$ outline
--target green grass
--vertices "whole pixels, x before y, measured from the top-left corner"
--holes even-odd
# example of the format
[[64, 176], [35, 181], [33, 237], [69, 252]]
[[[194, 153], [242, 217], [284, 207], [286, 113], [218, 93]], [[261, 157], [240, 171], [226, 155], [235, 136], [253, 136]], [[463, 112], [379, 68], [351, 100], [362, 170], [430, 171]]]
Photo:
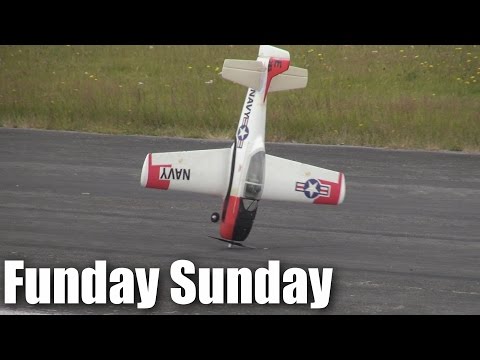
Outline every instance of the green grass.
[[[246, 91], [243, 87], [223, 80], [219, 74], [224, 58], [255, 59], [259, 46], [73, 46], [0, 46], [0, 126], [89, 131], [122, 134], [142, 134], [226, 139], [233, 138]], [[292, 65], [309, 68], [309, 83], [306, 89], [272, 94], [269, 98], [267, 140], [327, 144], [342, 144], [400, 148], [418, 148], [463, 151], [480, 151], [480, 46], [279, 46], [291, 51]]]

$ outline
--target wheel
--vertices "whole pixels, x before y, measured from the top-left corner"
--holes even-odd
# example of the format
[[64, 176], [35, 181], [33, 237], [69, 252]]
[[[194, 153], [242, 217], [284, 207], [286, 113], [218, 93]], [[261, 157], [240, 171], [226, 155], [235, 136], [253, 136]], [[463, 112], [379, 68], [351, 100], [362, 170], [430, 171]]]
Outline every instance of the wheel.
[[211, 216], [211, 221], [214, 223], [218, 222], [220, 218], [220, 215], [216, 212], [214, 212]]

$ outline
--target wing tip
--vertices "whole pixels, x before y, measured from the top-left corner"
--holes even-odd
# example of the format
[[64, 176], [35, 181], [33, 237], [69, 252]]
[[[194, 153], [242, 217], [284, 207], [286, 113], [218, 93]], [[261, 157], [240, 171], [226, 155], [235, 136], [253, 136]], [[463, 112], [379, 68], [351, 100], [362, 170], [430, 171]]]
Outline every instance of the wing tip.
[[140, 182], [142, 187], [147, 187], [149, 170], [149, 164], [151, 155], [152, 154], [148, 153], [144, 161], [144, 163], [142, 169]]
[[340, 173], [340, 190], [339, 199], [337, 204], [339, 205], [343, 203], [345, 196], [346, 190], [345, 179], [345, 175], [342, 173]]

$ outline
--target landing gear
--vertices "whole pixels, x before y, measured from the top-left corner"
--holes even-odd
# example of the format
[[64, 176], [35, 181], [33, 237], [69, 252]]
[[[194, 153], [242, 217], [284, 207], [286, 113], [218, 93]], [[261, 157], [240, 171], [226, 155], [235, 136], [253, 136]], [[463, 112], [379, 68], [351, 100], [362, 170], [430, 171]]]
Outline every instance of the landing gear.
[[257, 249], [254, 247], [248, 246], [236, 241], [228, 240], [216, 237], [211, 236], [207, 236], [209, 237], [223, 242], [228, 244], [228, 248], [233, 248], [231, 247], [235, 246], [252, 249]]
[[220, 217], [219, 213], [215, 212], [214, 213], [213, 212], [211, 216], [211, 220], [213, 223], [217, 223], [219, 221]]

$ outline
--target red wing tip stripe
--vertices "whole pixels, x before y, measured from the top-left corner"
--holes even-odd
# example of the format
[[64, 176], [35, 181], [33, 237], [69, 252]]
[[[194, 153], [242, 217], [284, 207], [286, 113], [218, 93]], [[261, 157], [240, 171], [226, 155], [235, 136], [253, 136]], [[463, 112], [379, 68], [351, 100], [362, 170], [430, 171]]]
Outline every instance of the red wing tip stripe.
[[160, 180], [160, 167], [170, 167], [173, 165], [152, 165], [153, 159], [152, 154], [148, 154], [148, 172], [147, 179], [145, 187], [159, 189], [164, 190], [168, 190], [170, 185], [170, 180]]
[[[321, 195], [316, 198], [313, 202], [315, 204], [333, 205], [337, 205], [341, 202], [343, 173], [339, 173], [339, 177], [337, 183], [319, 179], [322, 184], [321, 186], [320, 193]], [[329, 194], [324, 195], [324, 191], [326, 191], [328, 186]]]

